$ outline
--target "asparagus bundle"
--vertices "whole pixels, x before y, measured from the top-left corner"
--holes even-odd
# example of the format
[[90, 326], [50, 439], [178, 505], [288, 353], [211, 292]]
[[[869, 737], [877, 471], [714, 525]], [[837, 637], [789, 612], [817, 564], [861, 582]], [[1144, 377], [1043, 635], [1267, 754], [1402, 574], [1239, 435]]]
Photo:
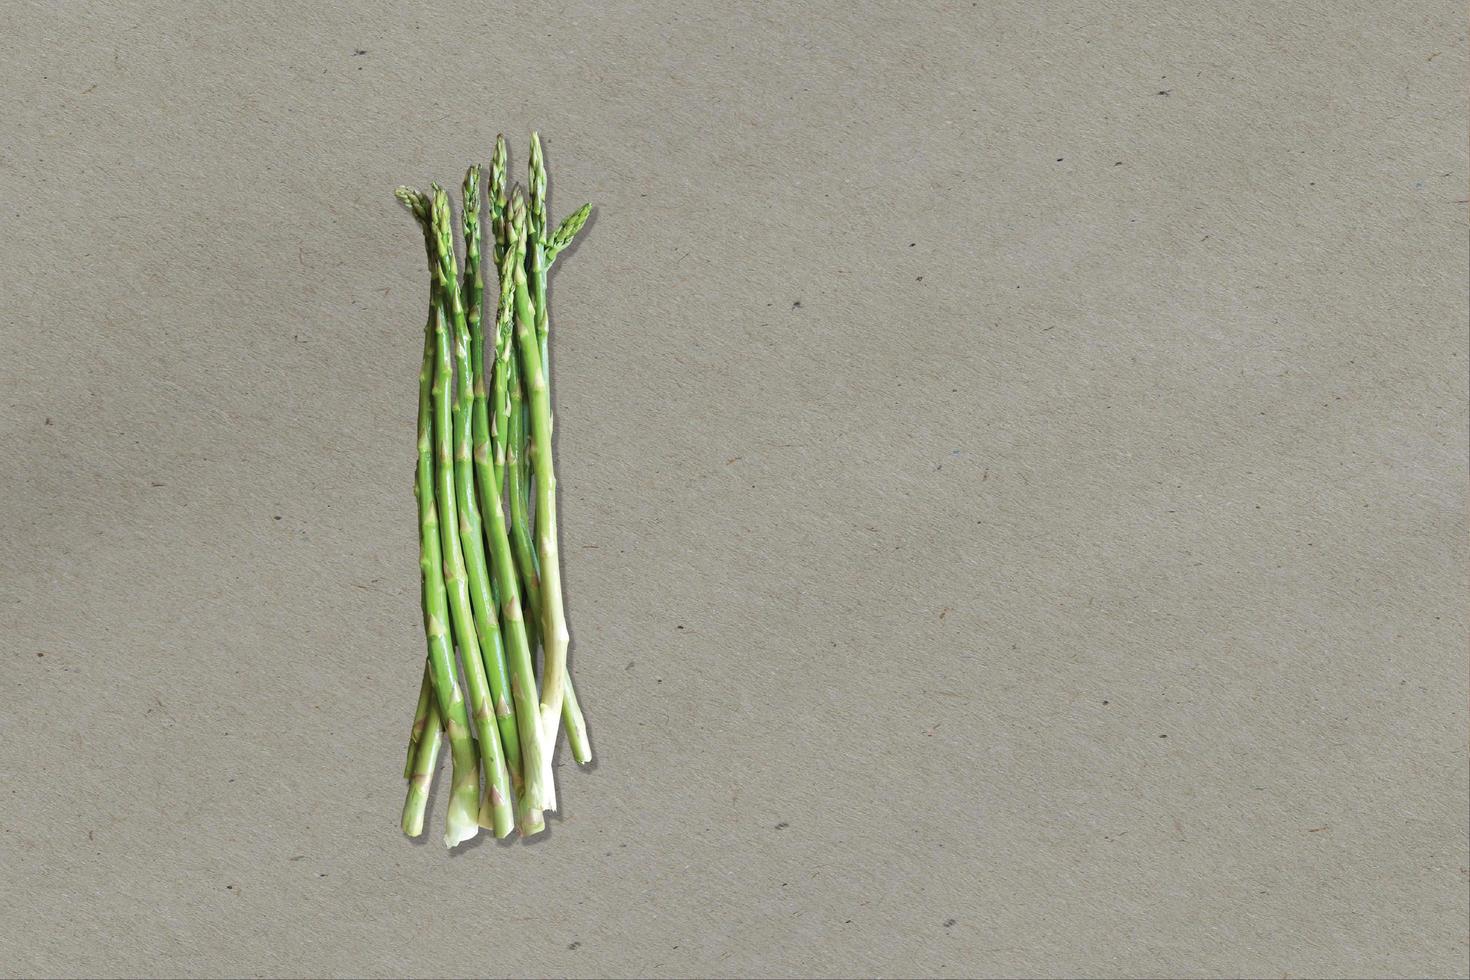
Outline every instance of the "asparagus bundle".
[[[459, 268], [448, 193], [435, 183], [427, 194], [401, 186], [395, 194], [421, 225], [430, 273], [429, 305], [419, 383], [418, 448], [415, 489], [419, 512], [421, 593], [427, 653], [403, 772], [409, 784], [401, 826], [410, 837], [422, 833], [428, 795], [442, 745], [448, 743], [453, 768], [444, 842], [451, 847], [474, 836], [482, 826], [503, 839], [516, 829], [524, 837], [544, 830], [544, 812], [557, 809], [551, 759], [563, 724], [574, 760], [590, 764], [593, 751], [567, 666], [568, 634], [559, 561], [549, 364], [548, 272], [587, 221], [591, 206], [586, 204], [553, 229], [547, 221], [547, 173], [538, 135], [531, 135], [527, 190], [509, 184], [505, 139], [498, 138], [482, 208], [479, 164], [470, 167], [463, 182], [462, 217], [465, 262]], [[488, 220], [499, 291], [492, 332], [486, 330], [482, 216]]]

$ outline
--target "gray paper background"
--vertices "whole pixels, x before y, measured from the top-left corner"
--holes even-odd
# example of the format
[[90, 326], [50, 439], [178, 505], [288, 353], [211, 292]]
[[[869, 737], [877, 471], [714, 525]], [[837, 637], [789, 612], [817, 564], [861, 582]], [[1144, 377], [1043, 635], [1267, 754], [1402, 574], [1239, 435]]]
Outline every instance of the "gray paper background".
[[[1461, 3], [260, 3], [6, 3], [1, 131], [0, 467], [0, 971], [13, 975], [1465, 975], [1467, 965], [1467, 256], [1466, 35]], [[531, 127], [546, 135], [555, 215], [595, 200], [595, 223], [554, 275], [553, 322], [565, 565], [577, 676], [600, 762], [582, 773], [561, 753], [562, 812], [541, 844], [442, 849], [442, 793], [420, 847], [399, 833], [400, 767], [423, 654], [411, 483], [415, 389], [426, 286], [419, 233], [390, 196], [396, 183], [456, 182], [505, 130], [520, 174]]]

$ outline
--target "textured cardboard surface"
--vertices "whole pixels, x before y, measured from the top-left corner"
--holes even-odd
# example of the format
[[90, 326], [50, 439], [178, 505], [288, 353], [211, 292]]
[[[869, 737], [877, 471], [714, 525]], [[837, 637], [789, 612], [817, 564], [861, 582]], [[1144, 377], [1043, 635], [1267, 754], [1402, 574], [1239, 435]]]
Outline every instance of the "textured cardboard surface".
[[[1467, 966], [1467, 455], [1466, 40], [1462, 4], [1344, 3], [293, 4], [11, 3], [5, 6], [0, 323], [0, 772], [0, 971], [14, 975], [1465, 975]], [[417, 232], [389, 195], [398, 182], [453, 181], [507, 131], [519, 172], [530, 127], [546, 134], [556, 215], [594, 199], [596, 222], [553, 280], [559, 453], [574, 662], [601, 762], [593, 773], [559, 770], [564, 814], [537, 846], [415, 847], [397, 832], [402, 753], [422, 658], [410, 470], [425, 277]]]

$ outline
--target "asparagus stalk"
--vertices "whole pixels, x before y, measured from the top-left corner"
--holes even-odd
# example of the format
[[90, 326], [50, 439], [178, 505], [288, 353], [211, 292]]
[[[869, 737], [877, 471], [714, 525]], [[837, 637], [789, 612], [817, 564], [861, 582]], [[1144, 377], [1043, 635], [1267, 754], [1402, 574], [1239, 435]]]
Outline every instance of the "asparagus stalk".
[[506, 343], [510, 338], [498, 330], [493, 375], [492, 408], [493, 412], [491, 428], [492, 446], [492, 464], [496, 485], [500, 487], [510, 487], [506, 472], [508, 448], [511, 436], [510, 423], [510, 380], [514, 358], [508, 356], [512, 347]]
[[511, 436], [507, 452], [507, 472], [512, 483], [512, 491], [508, 493], [513, 545], [524, 596], [532, 620], [527, 632], [533, 636], [531, 644], [534, 650], [539, 631], [533, 627], [541, 621], [541, 588], [539, 568], [527, 503], [527, 492], [530, 461], [525, 456], [528, 429], [519, 368], [519, 357], [513, 357], [510, 370], [510, 403], [509, 426]]
[[[524, 516], [531, 515], [531, 487], [534, 471], [531, 455], [534, 449], [527, 405], [526, 382], [527, 373], [517, 353], [515, 369], [511, 372], [516, 386], [512, 394], [524, 396], [520, 424], [513, 431], [522, 465], [515, 486]], [[536, 236], [535, 227], [538, 222], [536, 202], [543, 200], [545, 191], [544, 163], [537, 134], [533, 133], [529, 166], [530, 176], [528, 224], [528, 238], [533, 242]], [[525, 268], [530, 286], [532, 305], [536, 309], [537, 284], [541, 278], [535, 250], [528, 243], [527, 252], [519, 264]], [[529, 544], [528, 555], [536, 556], [532, 526], [528, 520], [523, 520], [521, 534]], [[543, 608], [539, 602], [539, 562], [532, 556], [522, 567], [533, 571], [537, 581], [537, 609]], [[533, 631], [533, 651], [540, 631], [541, 619], [539, 614], [534, 618], [538, 628]], [[547, 364], [544, 348], [542, 355], [543, 372]], [[544, 200], [540, 215], [544, 219]], [[554, 748], [555, 740], [553, 732], [552, 743]]]
[[[549, 305], [547, 301], [548, 273], [554, 254], [569, 245], [590, 215], [590, 204], [584, 206], [567, 218], [554, 234], [549, 231], [547, 202], [547, 174], [539, 134], [532, 132], [529, 156], [530, 186], [527, 270], [534, 308], [536, 337], [539, 347], [542, 376], [548, 386], [548, 423], [550, 419], [549, 404], [550, 365], [549, 357]], [[591, 752], [579, 707], [573, 694], [569, 703], [564, 690], [560, 695], [563, 719], [567, 722], [574, 756], [583, 765], [591, 760]], [[558, 536], [554, 510], [539, 506], [539, 491], [536, 522], [538, 536], [551, 539], [554, 548]], [[543, 442], [533, 434], [530, 447], [532, 463], [540, 481], [537, 465], [544, 446], [548, 470], [551, 466], [550, 425]], [[544, 615], [537, 595], [533, 600], [539, 622]], [[548, 723], [555, 742], [555, 711]], [[570, 691], [570, 674], [564, 673], [563, 687]], [[546, 702], [544, 694], [546, 680], [543, 676], [543, 706]], [[551, 498], [554, 503], [555, 491], [551, 489]]]
[[[485, 370], [485, 336], [482, 320], [483, 285], [480, 256], [481, 237], [479, 217], [479, 165], [468, 170], [463, 187], [463, 223], [466, 251], [464, 275], [469, 336], [469, 378], [471, 382], [471, 420], [474, 496], [470, 501], [466, 523], [474, 528], [475, 543], [467, 547], [467, 565], [470, 573], [472, 599], [483, 590], [480, 600], [486, 610], [475, 609], [477, 623], [496, 621], [493, 587], [485, 561], [481, 530], [481, 515], [500, 508], [490, 457], [490, 435]], [[501, 629], [482, 630], [481, 643], [501, 744], [512, 788], [518, 794], [522, 791], [523, 779], [519, 739], [511, 698]], [[470, 556], [478, 548], [478, 559]]]
[[536, 448], [532, 455], [536, 489], [536, 518], [542, 589], [542, 639], [544, 654], [541, 690], [541, 723], [550, 745], [554, 745], [565, 691], [566, 656], [569, 639], [563, 607], [556, 529], [556, 487], [552, 464], [552, 420], [549, 393], [541, 362], [539, 341], [535, 331], [535, 314], [528, 286], [525, 257], [528, 249], [528, 228], [524, 200], [518, 195], [511, 204], [516, 253], [514, 276], [516, 334], [530, 410], [531, 434]]
[[[508, 492], [519, 496], [521, 507], [528, 516], [531, 511], [530, 498], [531, 466], [529, 455], [530, 428], [523, 413], [519, 427], [511, 426], [508, 418], [507, 423], [510, 428], [509, 437], [513, 441], [522, 464], [509, 488]], [[511, 333], [510, 342], [505, 352], [509, 366], [507, 387], [509, 391], [502, 402], [509, 412], [512, 397], [521, 397], [524, 385], [520, 357], [516, 350], [517, 344], [514, 334], [514, 316], [512, 315], [510, 327]], [[501, 229], [506, 238], [508, 254], [515, 256], [514, 232], [512, 228], [510, 203], [506, 205]], [[513, 271], [508, 282], [512, 290], [510, 308], [514, 311]], [[518, 266], [524, 266], [523, 258], [517, 261]], [[518, 185], [514, 193], [519, 196], [521, 192]], [[530, 553], [535, 554], [534, 543]], [[533, 638], [533, 653], [536, 644]]]
[[[522, 834], [537, 833], [542, 826], [540, 813], [555, 799], [549, 791], [550, 749], [552, 743], [544, 737], [539, 719], [534, 669], [515, 563], [503, 510], [498, 506], [486, 510], [491, 564], [505, 629], [511, 690], [520, 738], [524, 787], [521, 797]], [[500, 270], [502, 286], [496, 336], [508, 347], [510, 334], [505, 325], [513, 316], [511, 264], [515, 261], [514, 252], [506, 252]], [[502, 489], [497, 481], [492, 486], [493, 496], [499, 501]], [[503, 358], [505, 350], [497, 350], [497, 361]]]
[[530, 162], [530, 202], [529, 206], [530, 242], [527, 273], [530, 279], [532, 300], [535, 310], [537, 335], [540, 347], [543, 372], [550, 379], [549, 348], [549, 307], [547, 301], [548, 273], [555, 256], [571, 244], [590, 216], [591, 204], [585, 204], [566, 218], [554, 232], [550, 231], [547, 207], [547, 176], [539, 135], [533, 132], [531, 139]]
[[[496, 355], [493, 375], [492, 420], [492, 449], [496, 486], [506, 486], [505, 475], [509, 408], [508, 383], [511, 347], [505, 346], [510, 325], [501, 319], [497, 322]], [[494, 238], [494, 254], [497, 271], [501, 269], [508, 248], [509, 230], [507, 215], [507, 153], [505, 140], [503, 135], [498, 136], [491, 167], [489, 197]], [[502, 297], [500, 309], [510, 308], [506, 298], [511, 282], [502, 276]]]
[[591, 763], [593, 755], [584, 717], [572, 683], [569, 671], [565, 679], [563, 700], [561, 712], [562, 721], [567, 730], [568, 740], [574, 760], [582, 766]]
[[507, 196], [508, 182], [508, 156], [506, 143], [503, 135], [498, 135], [495, 149], [492, 158], [488, 190], [488, 200], [494, 236], [494, 254], [497, 272], [499, 270], [509, 243], [509, 228], [503, 225], [508, 200]]
[[547, 177], [543, 154], [538, 133], [532, 132], [528, 165], [530, 180], [529, 188], [527, 253], [525, 263], [533, 308], [543, 376], [549, 385], [549, 362], [547, 293], [545, 247], [547, 232]]
[[[458, 645], [489, 784], [480, 820], [502, 838], [510, 833], [514, 825], [508, 772], [491, 703], [483, 647], [493, 647], [492, 631], [499, 632], [490, 595], [471, 468], [471, 373], [468, 361], [468, 330], [460, 296], [447, 194], [438, 184], [433, 185], [432, 219], [437, 258], [438, 312], [436, 319], [436, 368], [434, 382], [436, 456], [436, 493], [443, 518], [440, 525], [451, 620]], [[451, 403], [451, 388], [457, 368], [461, 381]], [[454, 339], [451, 345], [448, 320], [453, 322]]]
[[[537, 640], [530, 624], [541, 622], [542, 612], [539, 567], [524, 496], [513, 489], [509, 496], [511, 510], [512, 542], [515, 548], [517, 566], [521, 570], [528, 617], [528, 631], [532, 636], [533, 653]], [[569, 671], [565, 676], [566, 689], [562, 709], [562, 722], [566, 726], [573, 757], [580, 764], [589, 764], [592, 758], [592, 751], [584, 719], [574, 692], [571, 675]], [[512, 375], [510, 428], [513, 436], [511, 443], [512, 453], [507, 469], [517, 479], [528, 467], [520, 458], [526, 444], [525, 434], [526, 422], [518, 373], [513, 366]]]
[[[524, 375], [517, 355], [517, 365], [514, 375], [514, 383], [518, 386], [522, 401], [519, 423], [513, 430], [521, 462], [518, 481], [515, 486], [524, 522], [523, 534], [528, 545], [530, 557], [527, 566], [535, 575], [537, 582], [538, 610], [544, 608], [539, 602], [540, 588], [540, 565], [535, 536], [532, 503], [533, 499], [534, 469], [533, 455], [535, 447], [531, 430], [529, 397], [526, 393]], [[535, 632], [538, 637], [542, 619], [539, 612], [536, 617], [537, 628]]]
[[436, 766], [442, 737], [441, 722], [433, 695], [433, 683], [427, 659], [410, 734], [404, 778], [409, 781], [401, 822], [401, 826], [407, 836], [416, 837], [421, 834], [430, 786]]
[[[450, 620], [435, 489], [435, 472], [432, 435], [441, 406], [447, 417], [448, 397], [438, 391], [437, 353], [444, 331], [442, 311], [431, 287], [431, 308], [425, 330], [425, 351], [420, 369], [415, 490], [419, 513], [422, 596], [428, 662], [438, 713], [441, 717], [450, 746], [452, 764], [451, 787], [447, 809], [445, 843], [449, 848], [475, 836], [478, 831], [476, 814], [479, 797], [479, 767], [462, 694], [455, 678], [454, 655], [449, 633]], [[434, 249], [429, 204], [425, 196], [401, 187], [396, 195], [409, 207], [423, 228], [432, 269]]]
[[442, 736], [440, 719], [437, 704], [432, 697], [426, 703], [425, 730], [416, 746], [416, 752], [410, 761], [409, 786], [405, 801], [401, 824], [405, 834], [411, 837], [418, 837], [422, 832], [430, 787], [437, 765]]
[[[547, 230], [547, 175], [539, 133], [532, 131], [528, 160], [529, 173], [527, 250], [524, 262], [535, 320], [535, 331], [539, 347], [541, 371], [549, 390], [550, 372], [548, 335], [549, 325], [544, 244]], [[522, 442], [526, 449], [526, 471], [533, 475], [536, 446], [533, 430], [527, 419], [527, 429]], [[544, 533], [544, 513], [538, 509], [536, 516], [538, 532]], [[528, 382], [529, 371], [522, 370], [522, 385]], [[527, 387], [527, 402], [531, 398]]]
[[414, 762], [427, 722], [427, 718], [432, 692], [432, 680], [426, 659], [424, 673], [411, 728], [404, 774], [404, 779], [409, 779], [413, 772]]

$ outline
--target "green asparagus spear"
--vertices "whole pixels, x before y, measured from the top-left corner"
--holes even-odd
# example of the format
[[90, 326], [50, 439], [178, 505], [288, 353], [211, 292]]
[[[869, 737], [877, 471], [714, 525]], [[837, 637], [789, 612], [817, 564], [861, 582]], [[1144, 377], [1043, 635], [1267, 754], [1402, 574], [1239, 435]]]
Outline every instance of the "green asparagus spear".
[[[505, 472], [509, 403], [507, 386], [510, 348], [505, 345], [512, 324], [502, 316], [497, 322], [491, 406], [492, 416], [491, 428], [493, 465], [497, 486], [506, 487]], [[502, 268], [508, 247], [509, 229], [507, 210], [507, 153], [505, 140], [502, 134], [497, 139], [491, 170], [489, 193], [494, 239], [494, 254], [497, 272]], [[511, 308], [510, 293], [511, 281], [502, 276], [500, 310], [505, 311]]]
[[[502, 324], [497, 323], [496, 353], [493, 370], [492, 411], [492, 462], [497, 485], [506, 489], [511, 488], [506, 471], [507, 455], [511, 434], [509, 413], [510, 409], [510, 380], [514, 358], [503, 356], [501, 352], [509, 351], [514, 345], [506, 346], [508, 338]], [[506, 283], [503, 292], [510, 291], [510, 284]], [[509, 308], [502, 299], [502, 308]]]
[[[410, 735], [404, 776], [409, 782], [401, 822], [402, 828], [407, 836], [416, 837], [421, 834], [430, 785], [435, 768], [442, 735], [439, 716], [434, 700], [432, 677], [427, 659]], [[427, 743], [432, 743], [431, 754], [420, 759]], [[426, 737], [425, 732], [431, 725], [433, 733]], [[421, 602], [424, 596], [421, 584]]]
[[531, 135], [528, 162], [527, 208], [528, 234], [540, 237], [545, 234], [546, 215], [547, 176], [544, 157], [538, 133], [533, 131]]
[[[547, 175], [539, 134], [533, 131], [531, 135], [528, 162], [529, 183], [528, 190], [526, 255], [523, 260], [535, 319], [535, 329], [539, 347], [542, 376], [550, 386], [546, 270], [544, 247], [547, 218]], [[529, 512], [529, 484], [535, 473], [534, 456], [536, 449], [534, 433], [527, 417], [522, 442], [524, 449], [523, 494]], [[537, 510], [537, 531], [543, 531], [543, 512]], [[531, 372], [522, 367], [521, 382], [524, 387], [527, 383]], [[551, 738], [554, 747], [556, 730], [551, 728]], [[527, 388], [527, 403], [531, 399]], [[545, 645], [543, 641], [543, 671]]]
[[[513, 358], [511, 374], [510, 453], [507, 469], [508, 479], [521, 484], [518, 489], [514, 484], [507, 495], [510, 504], [512, 540], [518, 569], [522, 572], [523, 596], [527, 613], [527, 630], [534, 655], [539, 632], [534, 626], [542, 621], [542, 613], [539, 565], [529, 518], [522, 479], [531, 464], [521, 458], [527, 447], [526, 431], [527, 427], [518, 368], [519, 358]], [[566, 692], [562, 709], [562, 721], [566, 726], [574, 760], [585, 765], [592, 760], [592, 752], [584, 719], [574, 692], [571, 673], [565, 675]]]
[[440, 719], [437, 704], [432, 697], [426, 703], [425, 730], [410, 761], [409, 786], [405, 801], [401, 824], [405, 834], [411, 837], [418, 837], [422, 832], [430, 787], [437, 765], [442, 736]]
[[550, 383], [549, 370], [548, 320], [545, 245], [547, 230], [547, 175], [538, 132], [532, 132], [528, 167], [530, 176], [528, 214], [528, 237], [525, 263], [534, 315], [543, 377]]
[[572, 683], [570, 672], [565, 677], [564, 698], [561, 711], [562, 720], [567, 730], [568, 740], [574, 760], [582, 766], [591, 763], [593, 755], [584, 717]]
[[494, 235], [494, 255], [497, 272], [508, 246], [508, 227], [503, 225], [507, 204], [508, 172], [508, 153], [503, 135], [498, 135], [496, 145], [492, 159], [488, 190], [488, 201], [490, 209], [491, 229]]
[[[523, 509], [528, 516], [532, 513], [532, 497], [531, 492], [534, 475], [532, 455], [534, 444], [532, 440], [532, 430], [529, 417], [529, 398], [526, 387], [526, 373], [519, 352], [516, 356], [516, 367], [512, 373], [523, 400], [522, 407], [522, 415], [519, 428], [513, 431], [520, 455], [522, 464], [515, 490], [519, 495]], [[534, 535], [532, 553], [535, 554]], [[539, 580], [539, 566], [537, 572]]]
[[[472, 454], [475, 497], [468, 510], [466, 523], [474, 527], [480, 557], [472, 558], [476, 546], [466, 546], [472, 600], [478, 592], [477, 580], [483, 583], [485, 614], [476, 606], [477, 623], [496, 620], [493, 584], [484, 563], [484, 547], [479, 534], [482, 515], [501, 509], [491, 468], [489, 419], [485, 371], [485, 335], [482, 322], [483, 279], [480, 271], [479, 166], [471, 166], [465, 178], [463, 223], [466, 248], [464, 281], [469, 285], [467, 318], [469, 333], [469, 367], [472, 392], [471, 411]], [[481, 630], [481, 642], [502, 748], [513, 791], [521, 793], [523, 776], [519, 740], [511, 699], [501, 629]]]
[[[404, 779], [411, 779], [433, 699], [433, 682], [429, 662], [426, 658], [406, 755]], [[434, 263], [433, 249], [428, 236], [428, 229], [424, 222], [422, 204], [417, 193], [405, 188], [397, 188], [396, 195], [410, 210], [420, 223], [425, 235], [426, 250], [431, 271]], [[426, 325], [426, 356], [428, 356], [428, 335], [431, 330], [434, 305], [434, 291], [431, 274], [431, 282], [428, 321]], [[425, 601], [421, 582], [421, 604]]]
[[[548, 272], [555, 255], [570, 244], [590, 216], [591, 205], [587, 204], [568, 217], [554, 233], [550, 232], [547, 203], [547, 174], [539, 134], [532, 132], [529, 156], [528, 250], [525, 264], [535, 317], [535, 329], [540, 354], [542, 376], [550, 385]], [[570, 673], [565, 673], [563, 686], [567, 689], [562, 701], [562, 717], [568, 727], [574, 757], [580, 763], [591, 762], [591, 750], [579, 706], [571, 689]], [[536, 520], [537, 535], [556, 538], [555, 515], [549, 510], [543, 510], [538, 504]], [[528, 590], [527, 594], [538, 623], [544, 615], [541, 605], [539, 590]], [[531, 434], [526, 470], [535, 470], [539, 444]], [[527, 567], [535, 569], [534, 559]]]
[[[534, 654], [537, 636], [532, 624], [541, 622], [542, 616], [539, 565], [523, 496], [514, 489], [508, 494], [511, 511], [512, 542], [515, 549], [517, 567], [522, 571], [523, 595], [527, 612], [527, 628]], [[592, 751], [584, 719], [574, 692], [571, 675], [569, 671], [565, 676], [566, 690], [562, 708], [562, 722], [566, 726], [573, 757], [581, 765], [592, 761]], [[513, 479], [519, 477], [529, 465], [521, 462], [520, 455], [524, 450], [526, 421], [518, 373], [513, 367], [511, 396], [512, 402], [510, 427], [513, 435], [508, 471]]]
[[[505, 630], [511, 691], [520, 738], [524, 787], [522, 795], [522, 833], [528, 835], [539, 831], [541, 811], [548, 808], [547, 799], [554, 799], [549, 792], [550, 741], [544, 737], [539, 716], [534, 667], [524, 619], [516, 566], [503, 510], [497, 506], [486, 511], [491, 564]], [[503, 288], [498, 320], [501, 324], [513, 315], [509, 288]], [[511, 265], [515, 260], [515, 252], [506, 252], [500, 271], [503, 283], [512, 283]], [[493, 495], [498, 502], [502, 494], [499, 483], [492, 483]], [[509, 331], [497, 328], [497, 335], [509, 343]], [[502, 359], [503, 351], [497, 351], [497, 360]]]
[[523, 455], [527, 446], [528, 427], [519, 368], [519, 356], [511, 358], [509, 427], [511, 436], [507, 451], [507, 474], [512, 483], [509, 502], [512, 542], [526, 606], [531, 613], [527, 632], [534, 637], [531, 644], [534, 651], [541, 621], [541, 589], [539, 568], [529, 514], [526, 489], [530, 463]]
[[569, 246], [589, 218], [592, 207], [591, 203], [587, 203], [567, 217], [548, 239], [545, 246], [546, 262], [548, 270], [560, 252]]
[[[476, 835], [479, 792], [479, 766], [463, 698], [455, 678], [454, 654], [449, 633], [449, 614], [435, 487], [435, 473], [432, 432], [439, 406], [448, 407], [447, 391], [442, 398], [436, 392], [438, 339], [445, 334], [441, 307], [433, 300], [431, 288], [431, 308], [425, 331], [425, 350], [420, 372], [415, 493], [418, 503], [420, 529], [422, 598], [429, 665], [437, 708], [450, 744], [452, 767], [450, 796], [447, 808], [445, 842], [450, 848]], [[396, 195], [409, 207], [422, 226], [431, 263], [434, 250], [429, 204], [425, 196], [401, 187]]]
[[541, 362], [539, 342], [535, 332], [535, 313], [528, 287], [525, 257], [528, 246], [528, 230], [524, 200], [517, 195], [511, 206], [516, 253], [514, 271], [516, 336], [529, 404], [532, 439], [536, 447], [532, 454], [536, 488], [536, 518], [542, 589], [542, 640], [544, 652], [541, 691], [541, 724], [550, 745], [554, 745], [565, 691], [566, 658], [569, 636], [563, 608], [556, 525], [556, 488], [552, 462], [552, 420], [549, 393]]
[[470, 333], [471, 343], [474, 339], [474, 333], [481, 320], [481, 306], [483, 298], [483, 286], [480, 257], [481, 243], [480, 214], [480, 165], [474, 163], [467, 170], [462, 187], [462, 222], [466, 253], [460, 295]]
[[427, 716], [432, 695], [432, 680], [426, 659], [425, 668], [411, 729], [404, 775], [406, 780], [412, 776], [415, 757], [427, 723]]
[[[468, 331], [460, 295], [447, 193], [439, 185], [433, 185], [432, 217], [438, 261], [439, 316], [436, 321], [435, 432], [437, 462], [436, 490], [443, 519], [440, 526], [445, 563], [445, 581], [455, 638], [459, 648], [489, 786], [481, 813], [481, 824], [492, 827], [497, 837], [508, 836], [514, 824], [508, 771], [493, 710], [483, 650], [493, 648], [492, 631], [499, 632], [493, 602], [490, 597], [473, 484], [470, 421], [472, 402], [471, 373], [468, 361]], [[451, 404], [451, 387], [457, 368], [461, 380]], [[451, 319], [454, 338], [449, 337]]]

